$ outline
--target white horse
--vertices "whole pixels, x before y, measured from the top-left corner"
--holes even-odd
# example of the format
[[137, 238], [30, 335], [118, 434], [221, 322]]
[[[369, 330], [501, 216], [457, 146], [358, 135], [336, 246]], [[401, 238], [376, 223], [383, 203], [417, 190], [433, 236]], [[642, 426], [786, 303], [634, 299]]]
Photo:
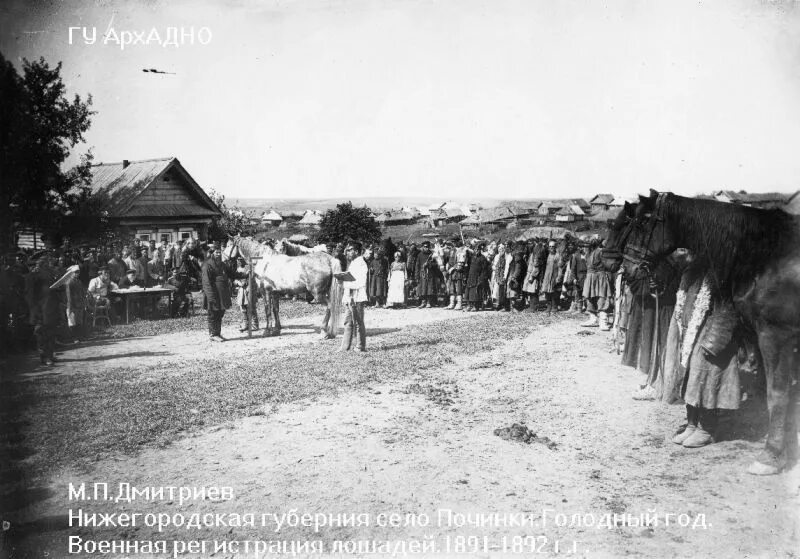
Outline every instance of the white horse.
[[310, 292], [317, 301], [328, 306], [322, 325], [322, 333], [327, 337], [335, 337], [341, 306], [341, 292], [334, 277], [335, 273], [341, 272], [341, 265], [338, 260], [323, 252], [312, 252], [298, 256], [291, 256], [281, 253], [269, 246], [247, 238], [235, 237], [230, 239], [223, 255], [226, 260], [242, 256], [247, 263], [251, 257], [254, 259], [252, 269], [259, 291], [264, 297], [266, 317], [264, 336], [276, 336], [280, 334], [281, 326], [279, 316], [279, 294], [297, 294]]

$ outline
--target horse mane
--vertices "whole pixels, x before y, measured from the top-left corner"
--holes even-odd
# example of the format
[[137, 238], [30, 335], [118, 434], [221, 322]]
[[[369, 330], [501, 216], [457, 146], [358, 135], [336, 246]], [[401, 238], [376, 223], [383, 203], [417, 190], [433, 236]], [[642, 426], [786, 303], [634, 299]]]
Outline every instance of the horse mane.
[[254, 256], [260, 256], [276, 254], [276, 251], [267, 245], [258, 242], [253, 239], [245, 237], [235, 237], [232, 241], [239, 249], [245, 257]]
[[674, 230], [678, 232], [679, 246], [692, 250], [712, 270], [712, 278], [719, 287], [726, 284], [737, 285], [741, 282], [749, 281], [770, 262], [784, 254], [797, 242], [797, 223], [794, 217], [779, 209], [767, 210], [712, 200], [688, 198], [668, 193], [662, 200], [664, 216], [674, 221]]
[[306, 254], [312, 252], [312, 250], [302, 245], [292, 242], [287, 239], [281, 239], [281, 245], [285, 254], [291, 256], [298, 256]]

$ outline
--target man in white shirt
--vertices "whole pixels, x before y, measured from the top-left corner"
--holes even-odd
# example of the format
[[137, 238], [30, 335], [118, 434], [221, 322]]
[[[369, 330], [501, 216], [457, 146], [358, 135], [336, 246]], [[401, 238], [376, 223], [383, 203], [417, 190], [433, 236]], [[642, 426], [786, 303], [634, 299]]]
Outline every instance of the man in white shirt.
[[367, 292], [367, 286], [368, 266], [361, 254], [361, 245], [357, 242], [349, 242], [345, 249], [345, 254], [348, 264], [347, 270], [355, 280], [342, 282], [344, 291], [342, 300], [346, 305], [344, 323], [344, 333], [342, 345], [338, 351], [346, 351], [351, 348], [354, 326], [358, 336], [358, 345], [355, 350], [363, 353], [366, 349], [366, 333], [364, 323], [364, 305], [368, 301]]
[[108, 302], [109, 291], [118, 288], [116, 284], [110, 281], [109, 269], [106, 267], [100, 267], [98, 276], [90, 280], [87, 292], [96, 300], [103, 300], [103, 304]]
[[[110, 296], [110, 291], [118, 289], [118, 285], [111, 281], [108, 267], [101, 267], [98, 272], [98, 276], [90, 280], [87, 291], [92, 300], [92, 306], [108, 306], [112, 320], [116, 315], [121, 309], [112, 307]], [[116, 307], [119, 307], [119, 300], [115, 298]]]

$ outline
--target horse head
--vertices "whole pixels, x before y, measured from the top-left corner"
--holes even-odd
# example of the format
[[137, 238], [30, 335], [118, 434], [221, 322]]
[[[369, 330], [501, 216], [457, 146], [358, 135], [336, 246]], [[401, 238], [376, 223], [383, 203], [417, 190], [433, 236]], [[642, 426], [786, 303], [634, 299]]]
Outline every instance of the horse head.
[[623, 207], [608, 228], [608, 237], [602, 251], [603, 264], [606, 271], [613, 274], [618, 271], [623, 262], [623, 254], [630, 235], [634, 226], [635, 215], [637, 204], [632, 204], [626, 201]]
[[231, 238], [230, 236], [227, 244], [225, 248], [222, 252], [222, 258], [223, 262], [234, 260], [240, 256], [239, 245], [240, 236], [236, 236]]
[[660, 193], [652, 189], [649, 196], [639, 196], [639, 202], [636, 207], [631, 231], [623, 253], [626, 273], [634, 277], [649, 274], [653, 267], [659, 260], [672, 253], [678, 247], [677, 236], [669, 220], [665, 218], [664, 202], [670, 194], [666, 193]]

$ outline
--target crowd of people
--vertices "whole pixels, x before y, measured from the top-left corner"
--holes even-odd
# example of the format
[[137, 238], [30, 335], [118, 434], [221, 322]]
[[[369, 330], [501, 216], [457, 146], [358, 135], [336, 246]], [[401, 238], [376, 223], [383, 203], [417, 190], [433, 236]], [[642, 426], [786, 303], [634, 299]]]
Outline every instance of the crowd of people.
[[[622, 273], [610, 274], [604, 267], [601, 238], [595, 238], [539, 239], [502, 243], [460, 238], [396, 244], [389, 238], [364, 248], [355, 242], [324, 247], [355, 277], [343, 283], [346, 301], [344, 350], [357, 338], [357, 350], [365, 349], [364, 308], [441, 308], [452, 311], [547, 312], [587, 313], [583, 328], [615, 329], [615, 339], [625, 337], [622, 363], [648, 375], [633, 398], [686, 402], [686, 425], [675, 434], [674, 442], [693, 449], [713, 442], [719, 410], [737, 410], [743, 393], [739, 370], [755, 371], [755, 359], [740, 330], [732, 306], [715, 293], [713, 279], [688, 251], [678, 251], [647, 274], [624, 277]], [[171, 286], [174, 290], [169, 316], [186, 316], [192, 289], [202, 289], [211, 340], [222, 341], [221, 326], [224, 313], [236, 300], [242, 310], [241, 330], [258, 329], [258, 311], [246, 312], [256, 289], [244, 261], [222, 262], [222, 247], [191, 240], [170, 246], [138, 241], [101, 250], [63, 248], [33, 253], [22, 251], [4, 258], [0, 272], [0, 311], [4, 317], [0, 339], [4, 351], [27, 348], [34, 339], [42, 364], [53, 365], [56, 345], [72, 343], [87, 336], [87, 316], [105, 306], [112, 321], [121, 310], [113, 292], [132, 287]]]
[[[564, 310], [574, 313], [586, 312], [592, 316], [585, 325], [609, 329], [608, 312], [612, 296], [612, 284], [603, 270], [600, 256], [601, 238], [556, 240], [532, 239], [527, 241], [489, 242], [473, 239], [466, 243], [459, 238], [395, 245], [391, 239], [364, 248], [362, 257], [368, 268], [366, 294], [368, 306], [391, 308], [414, 306], [420, 308], [442, 307], [449, 310], [468, 312], [484, 311], [519, 312], [545, 311], [549, 314]], [[328, 251], [340, 259], [345, 268], [344, 245], [328, 246]]]
[[[191, 239], [174, 245], [136, 240], [127, 245], [112, 244], [102, 249], [74, 248], [67, 245], [60, 248], [40, 251], [22, 251], [3, 257], [0, 267], [0, 312], [2, 316], [0, 343], [2, 352], [25, 350], [35, 341], [42, 364], [54, 364], [56, 345], [75, 343], [88, 335], [88, 318], [101, 307], [112, 322], [121, 314], [122, 300], [113, 293], [120, 290], [169, 285], [174, 290], [169, 316], [185, 316], [188, 312], [193, 279], [198, 278], [203, 253], [197, 240]], [[153, 310], [143, 305], [135, 311], [145, 313]]]
[[758, 367], [754, 341], [749, 339], [729, 299], [720, 292], [720, 287], [707, 266], [688, 251], [680, 249], [647, 273], [637, 273], [620, 282], [619, 326], [626, 332], [622, 363], [647, 375], [645, 381], [634, 391], [633, 398], [639, 400], [658, 400], [669, 404], [683, 402], [686, 408], [686, 423], [675, 431], [673, 442], [686, 448], [698, 448], [714, 442], [721, 412], [739, 409], [741, 402], [756, 390]]

